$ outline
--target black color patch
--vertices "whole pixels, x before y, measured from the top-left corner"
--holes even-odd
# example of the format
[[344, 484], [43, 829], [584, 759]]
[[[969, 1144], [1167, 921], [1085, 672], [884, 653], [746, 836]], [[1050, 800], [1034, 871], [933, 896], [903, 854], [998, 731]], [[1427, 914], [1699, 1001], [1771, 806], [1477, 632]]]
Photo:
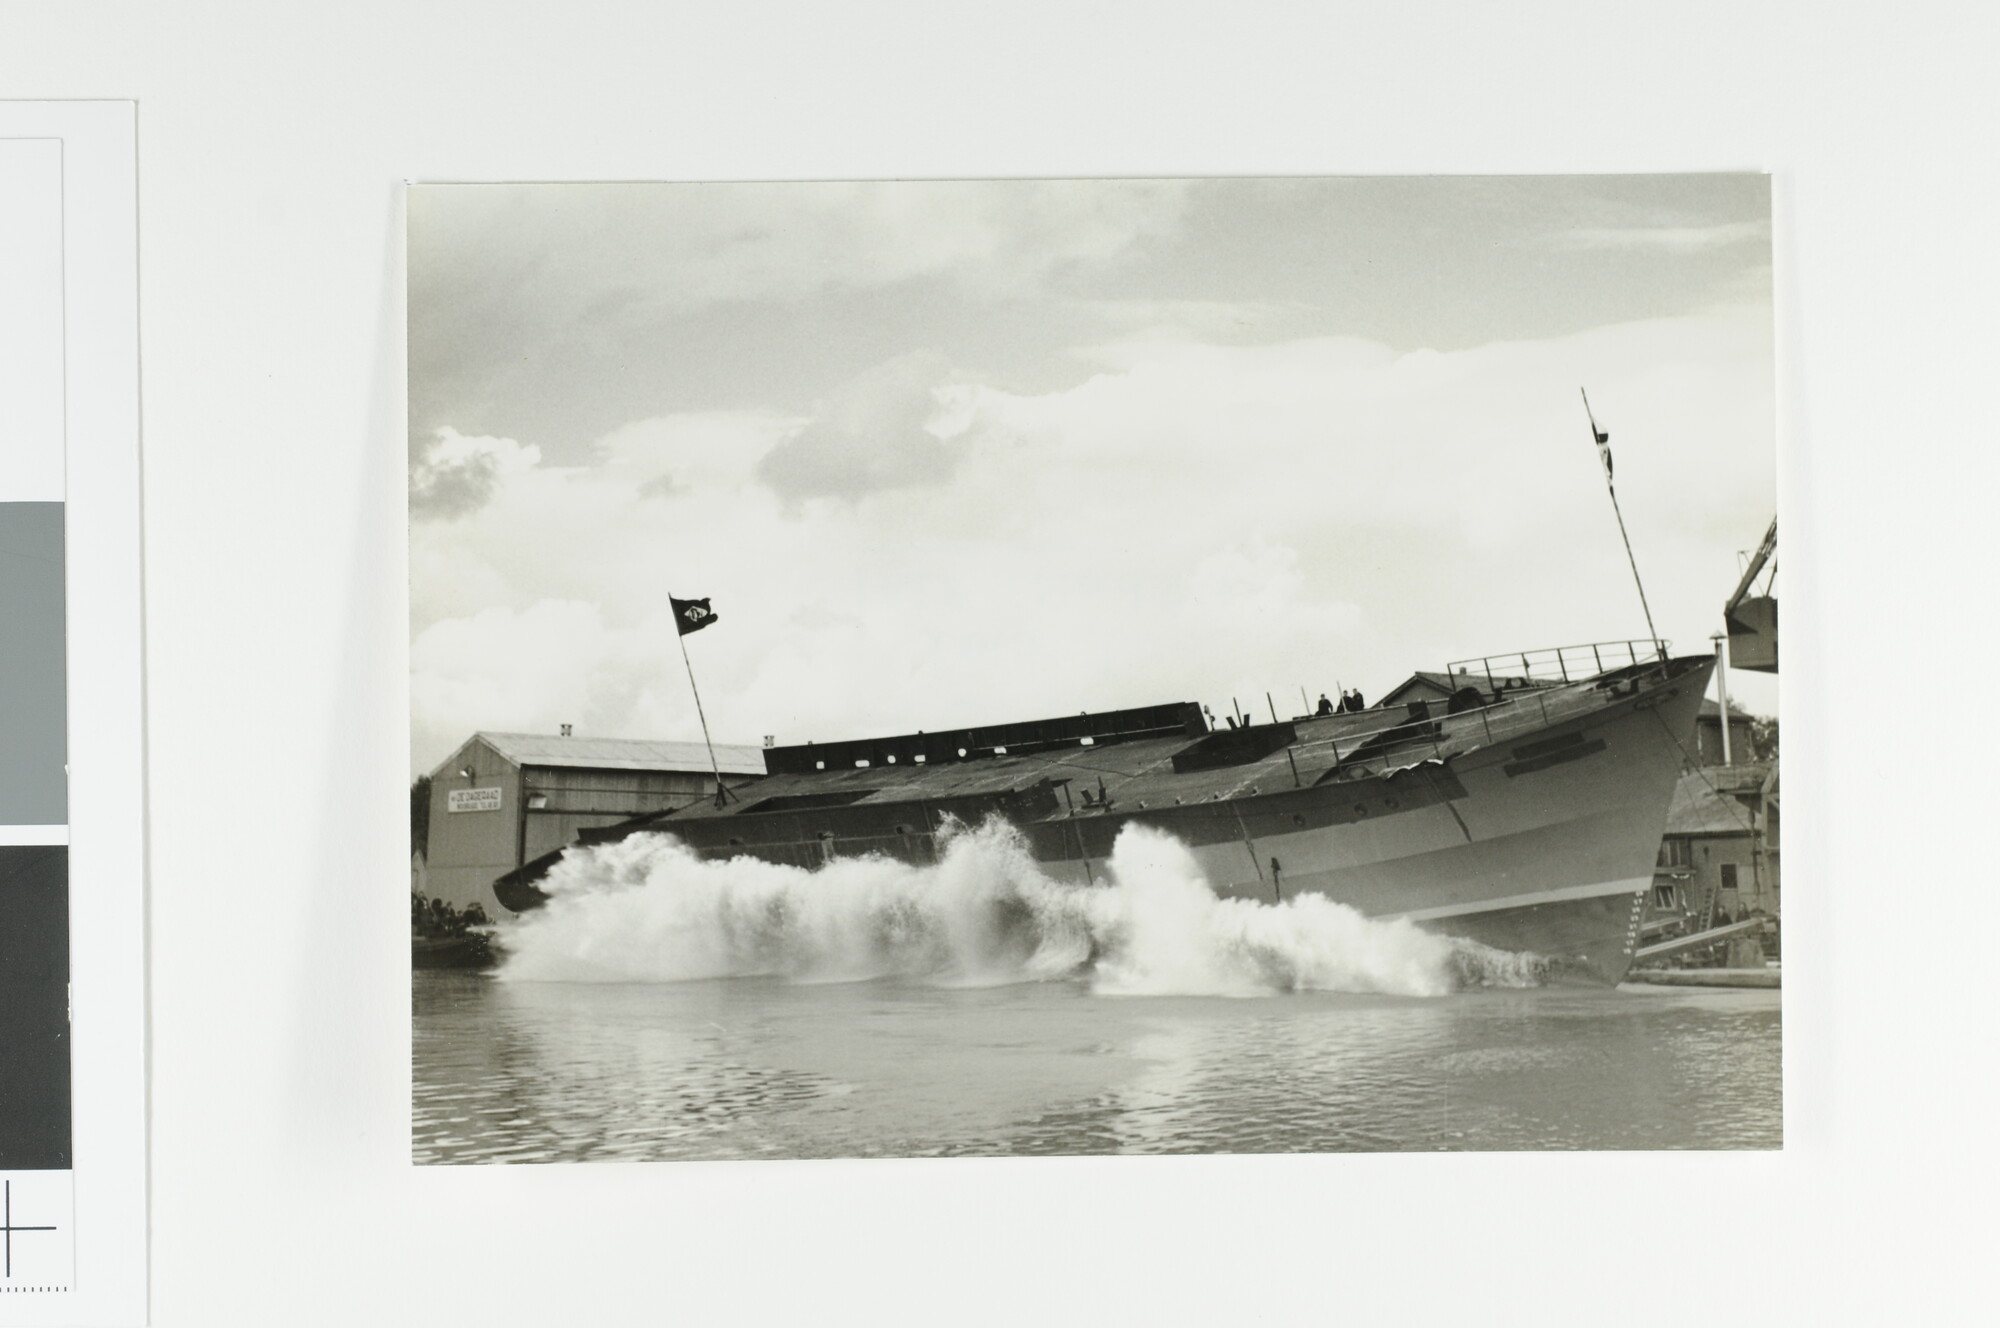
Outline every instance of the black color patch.
[[71, 1164], [71, 1114], [67, 849], [59, 846], [0, 847], [0, 1170], [60, 1170]]

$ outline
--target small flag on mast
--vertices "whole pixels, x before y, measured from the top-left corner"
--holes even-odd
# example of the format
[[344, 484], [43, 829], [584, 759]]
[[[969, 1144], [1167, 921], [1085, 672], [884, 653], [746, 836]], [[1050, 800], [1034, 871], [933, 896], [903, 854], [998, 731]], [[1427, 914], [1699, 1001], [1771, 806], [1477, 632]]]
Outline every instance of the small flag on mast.
[[1607, 480], [1607, 484], [1611, 484], [1613, 477], [1613, 459], [1609, 445], [1609, 434], [1597, 426], [1590, 410], [1586, 392], [1583, 397], [1590, 426]]
[[712, 609], [708, 598], [683, 600], [669, 596], [679, 635], [684, 636], [700, 630], [712, 624], [719, 616]]
[[715, 806], [722, 809], [728, 799], [734, 797], [723, 781], [685, 643], [685, 636], [705, 628], [717, 620], [718, 615], [712, 609], [708, 598], [685, 600], [669, 595], [683, 657], [703, 734], [711, 759], [711, 767], [716, 779]]

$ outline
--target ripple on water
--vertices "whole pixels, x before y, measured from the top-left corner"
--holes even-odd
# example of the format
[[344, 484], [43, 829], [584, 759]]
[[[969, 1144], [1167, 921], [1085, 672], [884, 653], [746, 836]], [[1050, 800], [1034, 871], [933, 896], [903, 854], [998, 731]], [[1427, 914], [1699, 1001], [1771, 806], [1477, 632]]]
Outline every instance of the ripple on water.
[[418, 983], [413, 1149], [418, 1162], [474, 1162], [1141, 1153], [1640, 1148], [1772, 1148], [1782, 1143], [1779, 993], [1486, 991], [1435, 999], [1293, 995], [1254, 1000], [1098, 997], [1075, 982], [950, 991], [886, 981], [805, 988], [757, 980], [630, 986], [510, 985], [443, 973]]

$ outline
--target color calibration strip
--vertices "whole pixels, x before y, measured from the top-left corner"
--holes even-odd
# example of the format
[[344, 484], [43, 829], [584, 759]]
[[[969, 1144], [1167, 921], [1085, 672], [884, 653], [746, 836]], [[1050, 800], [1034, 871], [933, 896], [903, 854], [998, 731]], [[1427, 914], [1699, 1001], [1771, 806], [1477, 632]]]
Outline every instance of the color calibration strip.
[[62, 150], [60, 138], [0, 139], [0, 400], [7, 403], [0, 434], [0, 1295], [69, 1291], [74, 1266], [66, 701], [65, 654], [65, 377]]

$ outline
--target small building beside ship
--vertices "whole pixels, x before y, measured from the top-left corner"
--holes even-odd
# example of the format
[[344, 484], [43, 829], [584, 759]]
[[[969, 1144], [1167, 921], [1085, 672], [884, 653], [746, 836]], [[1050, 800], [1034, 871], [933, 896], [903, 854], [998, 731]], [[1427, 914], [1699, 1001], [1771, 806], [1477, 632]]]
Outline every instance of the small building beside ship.
[[[715, 780], [707, 748], [700, 742], [659, 741], [539, 734], [477, 732], [430, 773], [428, 826], [412, 880], [422, 879], [422, 893], [460, 912], [476, 904], [490, 919], [508, 916], [493, 893], [494, 878], [575, 841], [580, 830], [609, 826], [645, 814], [680, 807], [713, 793]], [[718, 744], [714, 754], [725, 784], [735, 786], [760, 778], [766, 771], [760, 747]]]
[[1747, 761], [1735, 764], [1699, 767], [1682, 775], [1670, 807], [1655, 875], [1652, 909], [1657, 913], [1680, 912], [1698, 929], [1724, 921], [1741, 920], [1753, 914], [1780, 916], [1779, 803], [1775, 762]]

